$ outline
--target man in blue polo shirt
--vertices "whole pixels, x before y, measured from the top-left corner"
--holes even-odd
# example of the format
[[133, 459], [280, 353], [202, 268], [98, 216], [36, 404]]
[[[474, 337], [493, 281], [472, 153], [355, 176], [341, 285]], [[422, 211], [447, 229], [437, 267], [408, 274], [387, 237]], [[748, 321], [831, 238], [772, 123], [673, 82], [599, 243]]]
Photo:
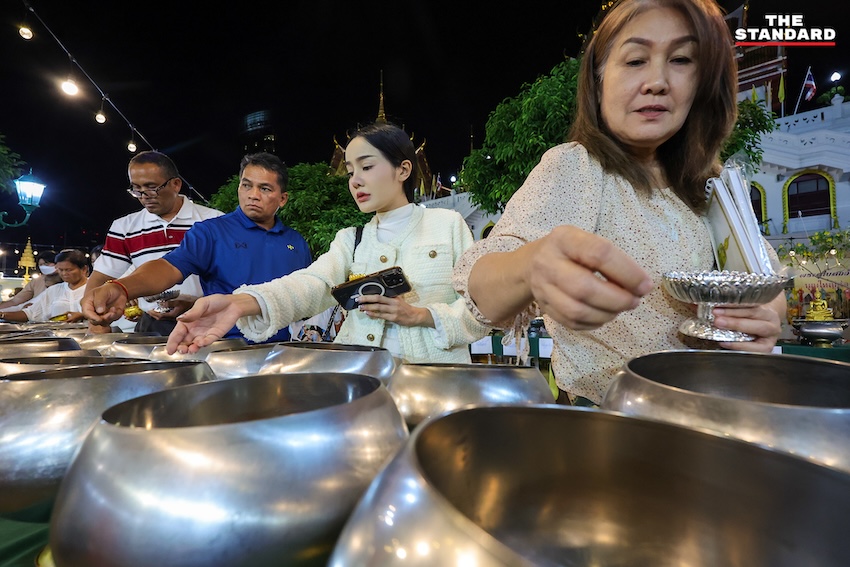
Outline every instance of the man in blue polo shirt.
[[[287, 203], [288, 170], [282, 161], [272, 154], [260, 153], [245, 156], [241, 162], [238, 195], [239, 207], [231, 213], [197, 223], [187, 232], [180, 246], [159, 259], [147, 262], [128, 275], [87, 291], [81, 303], [84, 316], [97, 324], [108, 324], [122, 316], [125, 303], [131, 299], [155, 295], [170, 288], [192, 274], [198, 275], [205, 295], [220, 293], [228, 294], [241, 285], [264, 283], [308, 266], [312, 259], [308, 244], [298, 232], [282, 224], [276, 212]], [[286, 341], [290, 339], [288, 327], [271, 337], [268, 342]], [[235, 326], [226, 337], [243, 337]]]

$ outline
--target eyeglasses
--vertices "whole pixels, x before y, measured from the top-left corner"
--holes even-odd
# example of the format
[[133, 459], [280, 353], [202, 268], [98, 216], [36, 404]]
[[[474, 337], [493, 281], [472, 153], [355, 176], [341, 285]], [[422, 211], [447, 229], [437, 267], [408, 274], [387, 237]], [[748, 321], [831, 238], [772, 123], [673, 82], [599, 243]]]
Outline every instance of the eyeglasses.
[[141, 189], [137, 189], [133, 187], [128, 188], [127, 191], [129, 194], [136, 198], [147, 197], [154, 197], [158, 195], [159, 191], [163, 189], [170, 181], [178, 177], [171, 177], [164, 182], [160, 185], [155, 187], [145, 187]]

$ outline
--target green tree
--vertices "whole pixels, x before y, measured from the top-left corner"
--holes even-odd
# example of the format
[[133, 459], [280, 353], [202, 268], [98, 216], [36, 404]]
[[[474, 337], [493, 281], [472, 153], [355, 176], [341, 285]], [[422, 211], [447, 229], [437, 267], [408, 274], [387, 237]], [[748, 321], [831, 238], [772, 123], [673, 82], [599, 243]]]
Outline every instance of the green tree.
[[0, 188], [5, 191], [14, 192], [13, 180], [21, 176], [21, 167], [25, 164], [20, 159], [20, 155], [12, 151], [6, 144], [4, 135], [0, 133]]
[[721, 160], [725, 162], [727, 158], [738, 152], [743, 152], [752, 164], [757, 165], [761, 163], [763, 151], [759, 145], [762, 134], [774, 131], [777, 127], [774, 113], [766, 109], [765, 102], [761, 100], [755, 101], [748, 97], [738, 102], [738, 117], [734, 128], [721, 150]]
[[847, 102], [850, 98], [846, 95], [844, 87], [840, 85], [835, 85], [827, 91], [823, 93], [817, 97], [816, 102], [821, 104], [828, 105], [832, 104], [832, 100], [837, 93], [843, 97], [844, 102]]
[[[284, 224], [298, 231], [308, 243], [315, 258], [327, 251], [331, 242], [338, 231], [347, 227], [364, 225], [372, 216], [360, 212], [350, 195], [347, 178], [330, 174], [327, 164], [296, 164], [289, 168], [289, 201], [278, 214]], [[238, 192], [239, 176], [234, 176], [210, 198], [210, 206], [225, 212], [233, 211], [238, 205]]]
[[[579, 60], [568, 58], [547, 75], [539, 77], [533, 84], [524, 84], [516, 97], [504, 99], [490, 115], [485, 128], [485, 138], [481, 148], [475, 150], [465, 159], [460, 182], [470, 194], [471, 200], [489, 213], [502, 212], [506, 203], [523, 182], [545, 151], [564, 141], [574, 119]], [[765, 110], [763, 102], [755, 103], [748, 98], [739, 103], [739, 117], [734, 130], [722, 152], [722, 160], [739, 151], [743, 151], [754, 164], [760, 163], [762, 151], [758, 146], [761, 134], [776, 129], [773, 114]]]
[[504, 99], [489, 116], [485, 130], [485, 138], [481, 148], [475, 150], [465, 159], [460, 182], [470, 193], [471, 200], [490, 213], [501, 211], [546, 150], [564, 141], [574, 115], [576, 90], [579, 61], [570, 57], [556, 66], [548, 75], [539, 77], [533, 84], [524, 84], [516, 97]]

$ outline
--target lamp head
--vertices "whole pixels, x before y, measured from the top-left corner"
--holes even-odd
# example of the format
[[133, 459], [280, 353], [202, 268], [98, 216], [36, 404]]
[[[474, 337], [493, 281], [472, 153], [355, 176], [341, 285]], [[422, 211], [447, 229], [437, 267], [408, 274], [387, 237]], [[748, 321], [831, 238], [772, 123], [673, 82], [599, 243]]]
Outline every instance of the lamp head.
[[16, 188], [20, 205], [26, 210], [31, 210], [38, 207], [44, 190], [46, 185], [32, 175], [31, 169], [30, 173], [23, 175], [14, 181]]

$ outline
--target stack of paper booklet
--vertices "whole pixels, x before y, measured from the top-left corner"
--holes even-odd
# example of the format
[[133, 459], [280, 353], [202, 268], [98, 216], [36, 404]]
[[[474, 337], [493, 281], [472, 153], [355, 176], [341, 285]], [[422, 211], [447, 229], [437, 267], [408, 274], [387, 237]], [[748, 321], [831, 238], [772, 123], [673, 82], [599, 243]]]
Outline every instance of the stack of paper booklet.
[[751, 203], [749, 185], [741, 171], [741, 166], [726, 164], [719, 177], [708, 179], [707, 188], [709, 201], [707, 217], [710, 226], [717, 269], [722, 270], [766, 274], [775, 273]]

